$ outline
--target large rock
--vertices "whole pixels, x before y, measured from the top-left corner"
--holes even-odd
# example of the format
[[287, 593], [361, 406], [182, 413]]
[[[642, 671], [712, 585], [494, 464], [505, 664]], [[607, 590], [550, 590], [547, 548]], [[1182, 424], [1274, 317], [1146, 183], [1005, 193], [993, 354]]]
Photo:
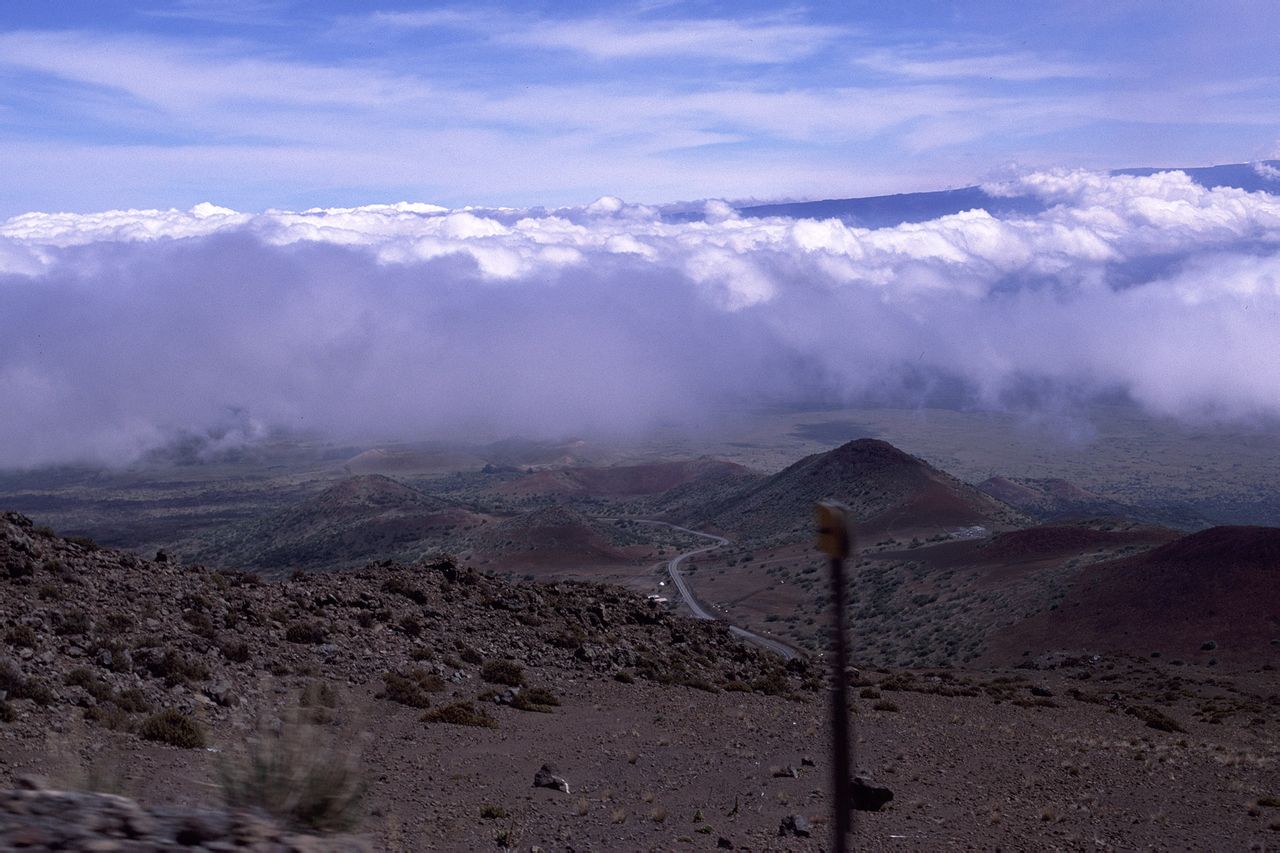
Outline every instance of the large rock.
[[809, 837], [812, 831], [811, 822], [800, 814], [786, 816], [781, 822], [778, 835], [783, 836]]
[[533, 787], [542, 787], [561, 791], [567, 794], [570, 794], [570, 787], [566, 780], [562, 777], [555, 774], [552, 767], [545, 763], [535, 774], [533, 782]]
[[855, 776], [852, 781], [851, 791], [853, 809], [861, 811], [879, 811], [882, 807], [893, 799], [894, 795], [890, 789], [864, 776]]

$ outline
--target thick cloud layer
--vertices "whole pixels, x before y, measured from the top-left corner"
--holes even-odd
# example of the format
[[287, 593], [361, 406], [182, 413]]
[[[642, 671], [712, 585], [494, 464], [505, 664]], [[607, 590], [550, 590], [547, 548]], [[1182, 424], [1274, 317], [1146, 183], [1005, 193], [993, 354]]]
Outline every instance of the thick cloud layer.
[[919, 223], [867, 231], [834, 220], [744, 219], [723, 203], [708, 203], [703, 221], [673, 223], [657, 210], [605, 198], [587, 207], [552, 211], [450, 210], [418, 203], [249, 215], [205, 204], [191, 210], [22, 215], [0, 226], [0, 465], [23, 466], [78, 460], [124, 461], [185, 436], [211, 436], [215, 447], [287, 429], [378, 438], [478, 437], [641, 432], [659, 425], [700, 426], [743, 406], [797, 402], [916, 401], [943, 396], [971, 405], [1060, 405], [1099, 394], [1124, 394], [1156, 413], [1188, 418], [1273, 418], [1280, 408], [1280, 196], [1202, 188], [1177, 171], [1142, 178], [1055, 171], [985, 188], [993, 194], [1038, 196], [1048, 209], [1032, 217], [996, 219], [980, 209]]

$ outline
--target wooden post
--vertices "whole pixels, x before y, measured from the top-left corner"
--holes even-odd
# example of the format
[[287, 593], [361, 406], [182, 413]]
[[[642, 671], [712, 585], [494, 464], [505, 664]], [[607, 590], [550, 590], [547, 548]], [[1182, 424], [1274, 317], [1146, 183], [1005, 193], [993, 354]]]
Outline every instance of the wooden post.
[[833, 677], [832, 696], [832, 711], [834, 818], [833, 850], [837, 853], [847, 853], [852, 819], [852, 806], [848, 684], [847, 680], [848, 658], [846, 615], [847, 599], [844, 561], [851, 551], [852, 535], [848, 525], [848, 510], [835, 502], [821, 502], [816, 505], [818, 547], [830, 557], [831, 585], [833, 601], [832, 654]]

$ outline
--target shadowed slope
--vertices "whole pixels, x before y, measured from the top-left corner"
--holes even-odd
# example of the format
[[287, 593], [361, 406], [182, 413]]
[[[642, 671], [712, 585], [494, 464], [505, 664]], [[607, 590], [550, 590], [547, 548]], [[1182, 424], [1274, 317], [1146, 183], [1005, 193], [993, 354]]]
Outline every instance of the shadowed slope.
[[348, 478], [310, 498], [251, 526], [239, 541], [219, 544], [206, 559], [225, 565], [244, 565], [262, 569], [293, 568], [335, 568], [375, 559], [412, 558], [456, 528], [478, 522], [480, 517], [458, 504], [428, 495], [382, 475], [372, 474]]
[[993, 645], [997, 658], [1060, 649], [1083, 649], [1169, 655], [1195, 659], [1215, 657], [1232, 666], [1250, 666], [1274, 657], [1280, 633], [1280, 528], [1223, 526], [1188, 535], [1135, 557], [1094, 565], [1083, 570], [1057, 610], [1040, 615], [1008, 630]]

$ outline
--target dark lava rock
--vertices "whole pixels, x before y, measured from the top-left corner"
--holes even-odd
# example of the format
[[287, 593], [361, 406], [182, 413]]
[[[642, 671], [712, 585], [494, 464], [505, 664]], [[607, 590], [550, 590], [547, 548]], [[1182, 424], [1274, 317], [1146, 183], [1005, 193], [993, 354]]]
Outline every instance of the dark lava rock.
[[555, 774], [550, 765], [544, 764], [535, 774], [533, 782], [533, 787], [542, 787], [561, 791], [567, 794], [571, 792], [569, 786], [565, 779]]
[[853, 809], [861, 811], [879, 811], [882, 807], [893, 799], [894, 795], [890, 789], [862, 776], [855, 776], [852, 781], [851, 791]]
[[791, 835], [799, 837], [809, 837], [811, 834], [811, 824], [809, 820], [801, 815], [790, 815], [782, 820], [779, 830], [779, 836], [784, 836]]

